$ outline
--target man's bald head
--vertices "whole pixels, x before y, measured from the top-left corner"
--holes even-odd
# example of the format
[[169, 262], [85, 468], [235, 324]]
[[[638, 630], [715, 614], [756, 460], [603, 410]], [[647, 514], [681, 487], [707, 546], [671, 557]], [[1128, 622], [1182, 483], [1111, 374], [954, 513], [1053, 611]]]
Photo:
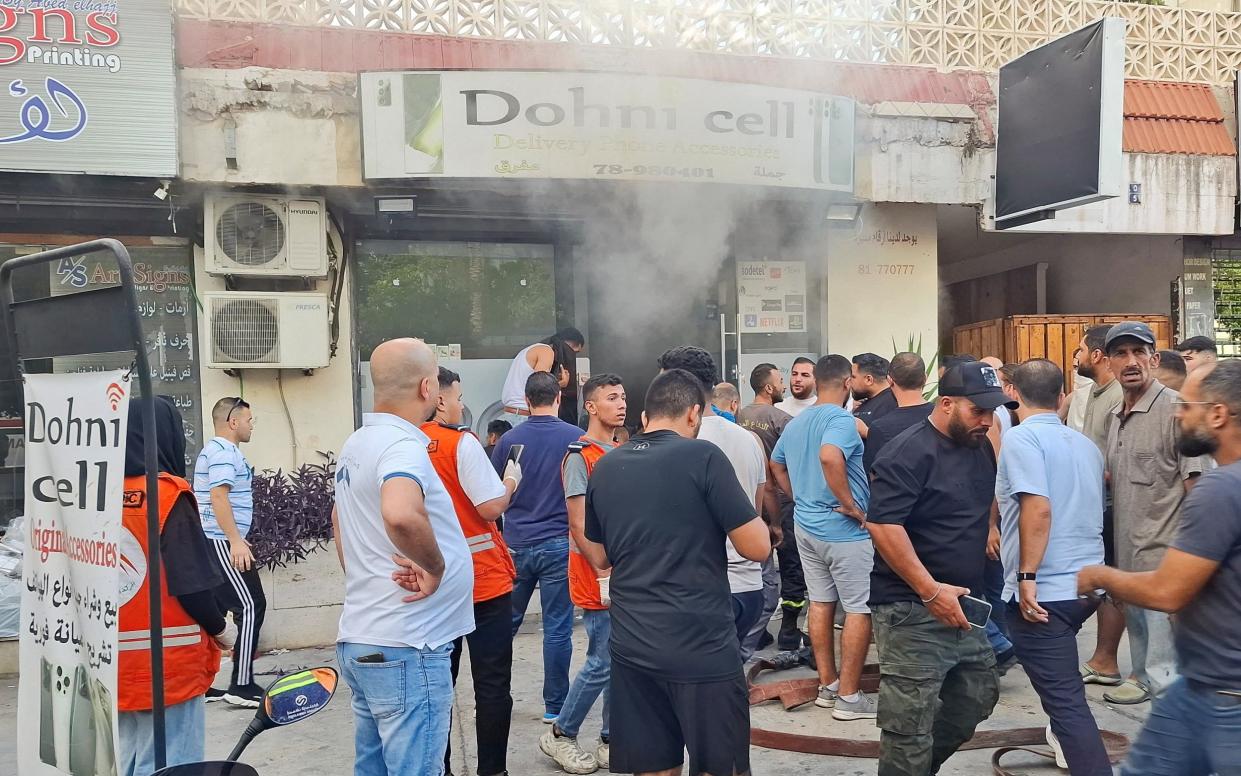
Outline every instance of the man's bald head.
[[988, 356], [981, 359], [981, 361], [997, 370], [1001, 369], [1004, 365], [1003, 361], [997, 357], [992, 356]]
[[[412, 338], [402, 338], [386, 341], [374, 349], [370, 360], [370, 371], [374, 392], [374, 402], [376, 410], [406, 416], [398, 409], [413, 405], [426, 405], [427, 409], [432, 408], [438, 398], [438, 365], [434, 351], [423, 340]], [[426, 417], [414, 419], [405, 418], [416, 423], [422, 423]]]

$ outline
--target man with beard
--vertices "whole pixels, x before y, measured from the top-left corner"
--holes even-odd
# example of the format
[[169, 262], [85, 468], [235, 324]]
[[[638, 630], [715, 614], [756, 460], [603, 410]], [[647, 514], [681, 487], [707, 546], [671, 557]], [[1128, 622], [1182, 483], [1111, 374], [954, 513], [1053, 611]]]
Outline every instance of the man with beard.
[[1127, 776], [1218, 773], [1237, 774], [1241, 735], [1241, 620], [1237, 616], [1241, 590], [1241, 420], [1241, 361], [1228, 361], [1201, 367], [1190, 374], [1180, 397], [1172, 400], [1180, 428], [1179, 453], [1190, 458], [1208, 453], [1220, 467], [1203, 475], [1185, 501], [1182, 519], [1169, 549], [1153, 571], [1128, 573], [1102, 566], [1085, 567], [1078, 576], [1078, 593], [1090, 594], [1100, 588], [1132, 605], [1129, 609], [1157, 610], [1178, 615], [1175, 642], [1178, 664], [1184, 676], [1160, 694], [1121, 771]]
[[[798, 627], [798, 619], [805, 607], [805, 582], [795, 536], [792, 498], [773, 485], [766, 489], [764, 503], [765, 520], [773, 527], [773, 542], [777, 547], [777, 571], [775, 600], [779, 602], [783, 614], [779, 635], [778, 647], [782, 650], [796, 650], [801, 646], [802, 634]], [[738, 424], [754, 433], [761, 440], [768, 462], [775, 446], [792, 416], [775, 406], [784, 400], [784, 381], [780, 370], [773, 364], [766, 363], [756, 366], [750, 377], [751, 387], [755, 394], [754, 402], [737, 413]], [[763, 614], [747, 640], [742, 645], [743, 656], [772, 643], [766, 629], [775, 604], [765, 598]], [[772, 571], [769, 560], [763, 567], [765, 596]], [[775, 483], [769, 472], [768, 483]]]
[[775, 406], [791, 416], [796, 417], [804, 410], [815, 404], [817, 400], [813, 370], [816, 361], [806, 357], [798, 357], [791, 366], [789, 387], [791, 395], [778, 402]]
[[[1112, 327], [1104, 341], [1111, 368], [1123, 391], [1123, 400], [1109, 428], [1106, 458], [1115, 508], [1116, 566], [1124, 571], [1146, 572], [1157, 568], [1176, 533], [1182, 504], [1196, 477], [1209, 468], [1209, 458], [1182, 456], [1178, 449], [1179, 432], [1174, 413], [1178, 394], [1157, 381], [1152, 373], [1157, 362], [1154, 332], [1143, 322], [1123, 322]], [[1170, 619], [1166, 613], [1130, 605], [1125, 610], [1132, 660], [1131, 678], [1103, 696], [1110, 703], [1130, 705], [1144, 702], [1177, 680]]]
[[961, 607], [959, 596], [982, 592], [990, 514], [994, 498], [996, 458], [986, 438], [997, 408], [1011, 406], [994, 369], [978, 361], [950, 367], [939, 382], [940, 396], [928, 420], [907, 430], [886, 445], [874, 465], [868, 525], [876, 553], [871, 582], [870, 607], [882, 674], [877, 723], [881, 730], [878, 776], [932, 774], [972, 736], [978, 724], [989, 717], [999, 697], [995, 655], [982, 629], [971, 627]]
[[[1086, 397], [1081, 430], [1106, 457], [1108, 432], [1116, 410], [1121, 405], [1123, 394], [1120, 383], [1113, 374], [1104, 347], [1110, 326], [1103, 325], [1089, 328], [1075, 352], [1076, 374], [1092, 381], [1093, 385]], [[1116, 601], [1104, 601], [1097, 610], [1097, 639], [1094, 655], [1081, 666], [1081, 674], [1085, 683], [1118, 686], [1122, 680], [1118, 664], [1118, 649], [1125, 627], [1123, 608]], [[1114, 516], [1111, 487], [1105, 482], [1105, 504], [1103, 533], [1105, 565], [1115, 566]]]
[[855, 404], [854, 415], [868, 426], [875, 421], [897, 408], [898, 402], [892, 390], [889, 376], [890, 362], [886, 359], [873, 353], [861, 353], [852, 358], [852, 367], [851, 394]]

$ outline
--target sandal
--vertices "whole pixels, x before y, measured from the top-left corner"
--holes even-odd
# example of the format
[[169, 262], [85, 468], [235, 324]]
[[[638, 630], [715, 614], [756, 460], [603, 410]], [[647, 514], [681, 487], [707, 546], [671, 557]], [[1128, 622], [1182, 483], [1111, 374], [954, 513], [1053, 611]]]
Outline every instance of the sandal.
[[1120, 705], [1137, 705], [1151, 700], [1152, 696], [1149, 690], [1141, 684], [1133, 680], [1125, 680], [1118, 689], [1110, 692], [1104, 693], [1103, 698], [1105, 702]]
[[1080, 671], [1082, 678], [1084, 684], [1095, 684], [1112, 687], [1121, 685], [1123, 681], [1123, 677], [1119, 673], [1113, 674], [1106, 674], [1098, 671], [1087, 664], [1082, 664]]

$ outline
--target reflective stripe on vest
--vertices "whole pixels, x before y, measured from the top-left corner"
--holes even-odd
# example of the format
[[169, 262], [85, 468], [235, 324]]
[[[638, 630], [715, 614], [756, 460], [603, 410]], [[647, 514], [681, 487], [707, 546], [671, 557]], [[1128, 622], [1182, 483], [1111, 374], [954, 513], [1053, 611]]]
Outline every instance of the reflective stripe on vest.
[[429, 436], [428, 453], [432, 463], [452, 500], [455, 512], [470, 549], [474, 573], [473, 601], [477, 603], [490, 600], [511, 592], [516, 574], [514, 562], [495, 523], [484, 520], [462, 487], [458, 470], [458, 447], [465, 435], [470, 434], [468, 429], [450, 427], [431, 421], [422, 425], [421, 430]]
[[[162, 629], [164, 648], [199, 644], [202, 638], [202, 628], [197, 625], [168, 627]], [[118, 650], [123, 651], [139, 649], [151, 649], [151, 630], [136, 630], [134, 631], [123, 631], [118, 634]]]

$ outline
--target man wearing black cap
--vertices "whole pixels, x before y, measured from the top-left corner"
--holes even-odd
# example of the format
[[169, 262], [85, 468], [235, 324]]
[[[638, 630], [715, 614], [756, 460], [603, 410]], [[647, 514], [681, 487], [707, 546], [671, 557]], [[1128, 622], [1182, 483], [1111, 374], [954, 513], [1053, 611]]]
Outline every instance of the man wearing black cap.
[[[1114, 325], [1105, 338], [1105, 349], [1113, 374], [1120, 383], [1124, 397], [1109, 428], [1106, 458], [1114, 504], [1115, 565], [1123, 571], [1146, 572], [1157, 568], [1175, 536], [1180, 520], [1181, 506], [1196, 477], [1210, 468], [1209, 457], [1185, 457], [1177, 450], [1180, 431], [1176, 421], [1177, 393], [1159, 382], [1153, 374], [1157, 364], [1155, 335], [1145, 323], [1129, 321]], [[1171, 620], [1167, 614], [1130, 605], [1124, 608], [1132, 660], [1131, 677], [1103, 697], [1109, 704], [1141, 704], [1174, 682], [1178, 676], [1172, 638]]]
[[987, 436], [997, 408], [1015, 406], [1002, 391], [999, 376], [991, 366], [975, 361], [953, 366], [944, 372], [939, 385], [940, 396], [929, 418], [898, 435], [882, 449], [875, 462], [867, 523], [876, 552], [869, 602], [882, 673], [877, 724], [882, 729], [878, 775], [932, 774], [972, 736], [977, 725], [989, 717], [998, 699], [996, 660], [983, 629], [969, 625], [961, 606], [959, 596], [982, 594], [990, 511], [995, 492], [996, 460]]

